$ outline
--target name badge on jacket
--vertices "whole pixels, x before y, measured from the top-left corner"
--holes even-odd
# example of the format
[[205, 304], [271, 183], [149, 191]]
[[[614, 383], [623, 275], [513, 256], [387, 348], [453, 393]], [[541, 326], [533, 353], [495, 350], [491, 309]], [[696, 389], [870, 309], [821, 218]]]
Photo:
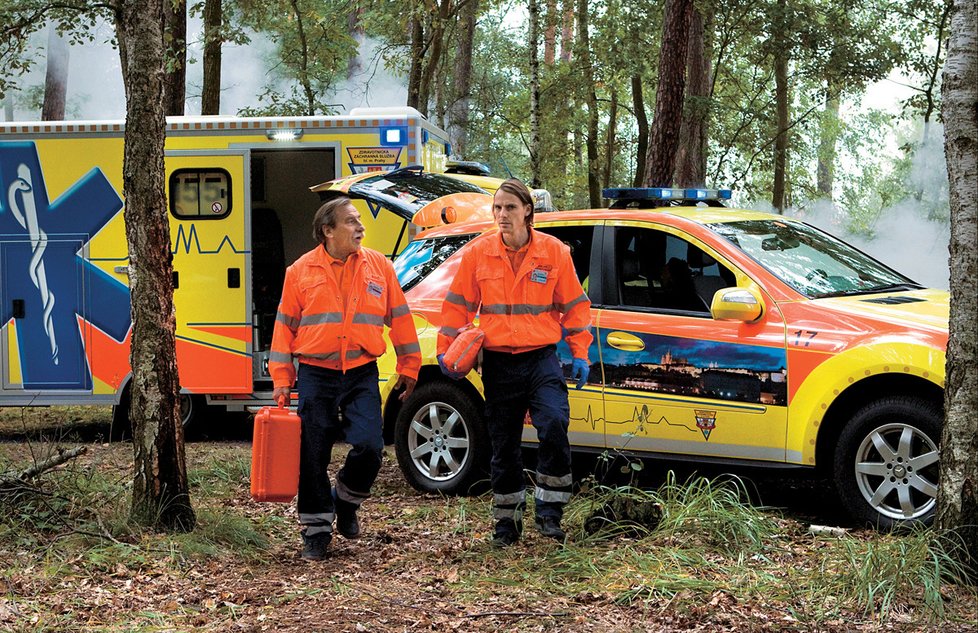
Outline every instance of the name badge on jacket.
[[383, 291], [383, 287], [375, 282], [369, 281], [367, 287], [367, 292], [371, 295], [378, 298], [382, 296]]
[[540, 283], [546, 283], [548, 279], [548, 272], [540, 268], [532, 270], [530, 277], [531, 282]]

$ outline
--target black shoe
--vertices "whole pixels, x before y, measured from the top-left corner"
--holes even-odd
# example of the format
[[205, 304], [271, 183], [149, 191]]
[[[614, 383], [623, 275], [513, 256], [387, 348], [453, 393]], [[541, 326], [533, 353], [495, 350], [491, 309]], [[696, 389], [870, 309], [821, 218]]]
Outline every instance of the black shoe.
[[516, 543], [520, 539], [521, 526], [511, 519], [503, 519], [497, 522], [491, 544], [495, 548], [502, 548], [510, 546]]
[[302, 535], [304, 545], [301, 555], [301, 559], [312, 561], [320, 561], [327, 558], [327, 551], [332, 535], [328, 532], [322, 532], [310, 536]]
[[566, 539], [566, 535], [560, 526], [559, 520], [552, 517], [536, 517], [535, 522], [536, 528], [543, 536], [557, 540], [562, 542]]
[[348, 539], [356, 539], [360, 537], [361, 531], [356, 513], [359, 506], [342, 500], [337, 497], [336, 489], [334, 487], [332, 491], [336, 518], [336, 529], [342, 536]]

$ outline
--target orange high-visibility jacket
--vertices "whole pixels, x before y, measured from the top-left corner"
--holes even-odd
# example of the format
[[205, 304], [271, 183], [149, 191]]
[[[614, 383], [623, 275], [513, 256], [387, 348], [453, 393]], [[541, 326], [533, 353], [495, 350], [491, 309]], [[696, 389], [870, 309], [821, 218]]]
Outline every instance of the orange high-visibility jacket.
[[304, 363], [345, 371], [372, 361], [384, 353], [386, 346], [383, 336], [385, 324], [390, 327], [390, 337], [397, 356], [396, 373], [416, 380], [421, 364], [420, 347], [410, 311], [391, 264], [383, 254], [364, 247], [349, 257], [356, 257], [345, 308], [340, 288], [330, 270], [330, 261], [324, 247], [320, 245], [300, 258], [287, 269], [269, 356], [269, 369], [275, 387], [292, 387], [295, 380], [293, 357]]
[[563, 326], [567, 333], [565, 338], [574, 357], [588, 360], [588, 348], [593, 338], [590, 329], [590, 302], [577, 277], [568, 247], [555, 237], [531, 229], [531, 239], [526, 255], [518, 272], [514, 273], [498, 230], [491, 231], [475, 239], [463, 249], [461, 262], [442, 307], [437, 347], [439, 354], [445, 353], [458, 331], [479, 313], [479, 327], [485, 332], [484, 349], [517, 353], [557, 343], [561, 339]]

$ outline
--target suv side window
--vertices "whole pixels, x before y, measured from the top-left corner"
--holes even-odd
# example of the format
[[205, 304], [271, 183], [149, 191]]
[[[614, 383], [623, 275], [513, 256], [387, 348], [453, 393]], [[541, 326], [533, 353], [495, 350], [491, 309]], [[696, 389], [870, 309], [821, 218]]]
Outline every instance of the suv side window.
[[658, 311], [692, 313], [709, 317], [709, 306], [716, 290], [736, 284], [734, 274], [697, 246], [669, 233], [648, 228], [630, 227], [618, 227], [615, 236], [615, 258], [618, 303], [623, 308]]
[[588, 292], [588, 286], [593, 239], [594, 227], [589, 225], [576, 225], [574, 226], [555, 226], [533, 227], [536, 229], [555, 237], [565, 243], [570, 249], [571, 255], [578, 278], [586, 292]]

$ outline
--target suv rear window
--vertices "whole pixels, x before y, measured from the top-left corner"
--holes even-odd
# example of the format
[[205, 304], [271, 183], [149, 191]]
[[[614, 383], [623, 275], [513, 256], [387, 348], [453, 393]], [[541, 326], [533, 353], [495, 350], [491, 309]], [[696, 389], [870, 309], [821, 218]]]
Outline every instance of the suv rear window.
[[433, 200], [447, 195], [459, 193], [478, 193], [489, 194], [484, 190], [463, 180], [439, 175], [400, 170], [393, 172], [382, 173], [351, 185], [349, 189], [351, 196], [365, 199], [370, 202], [379, 203], [401, 217], [409, 219], [421, 208]]
[[417, 240], [410, 243], [394, 260], [393, 265], [402, 290], [406, 292], [419, 283], [453, 254], [469, 241], [474, 238], [476, 234], [466, 234]]

